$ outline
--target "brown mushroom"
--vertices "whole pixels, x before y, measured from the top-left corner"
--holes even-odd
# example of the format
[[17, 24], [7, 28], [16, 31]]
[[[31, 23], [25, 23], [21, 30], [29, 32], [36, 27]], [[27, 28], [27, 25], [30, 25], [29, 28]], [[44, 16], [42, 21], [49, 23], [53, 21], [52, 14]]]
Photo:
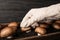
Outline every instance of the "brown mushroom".
[[40, 23], [40, 27], [45, 28], [47, 28], [48, 24], [43, 24], [45, 23], [41, 24]]
[[60, 29], [60, 20], [59, 20], [55, 21], [55, 23], [53, 25], [54, 28], [56, 29]]
[[27, 28], [21, 27], [21, 31], [23, 32], [31, 29], [30, 27]]
[[46, 29], [41, 27], [37, 27], [35, 30], [35, 32], [40, 34], [43, 35], [46, 33]]
[[12, 28], [8, 27], [7, 27], [1, 30], [1, 37], [5, 37], [9, 36], [14, 32]]
[[18, 26], [18, 23], [16, 22], [12, 22], [8, 24], [8, 27], [13, 27], [11, 26], [16, 27]]

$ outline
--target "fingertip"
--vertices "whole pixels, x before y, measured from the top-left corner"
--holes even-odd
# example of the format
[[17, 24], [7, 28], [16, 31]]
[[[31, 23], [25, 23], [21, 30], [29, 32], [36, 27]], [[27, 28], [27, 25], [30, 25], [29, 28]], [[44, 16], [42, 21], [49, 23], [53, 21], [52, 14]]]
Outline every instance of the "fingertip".
[[22, 22], [20, 25], [20, 27], [27, 27], [26, 24], [27, 26], [27, 22]]
[[22, 22], [20, 23], [20, 27], [23, 27]]

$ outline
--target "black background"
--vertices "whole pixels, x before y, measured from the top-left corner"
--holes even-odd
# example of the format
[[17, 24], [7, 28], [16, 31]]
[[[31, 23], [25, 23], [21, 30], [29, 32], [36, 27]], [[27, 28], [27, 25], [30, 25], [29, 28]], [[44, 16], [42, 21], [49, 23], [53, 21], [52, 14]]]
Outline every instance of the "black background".
[[38, 8], [48, 6], [54, 4], [60, 3], [60, 1], [58, 0], [0, 0], [0, 23], [3, 22], [10, 22], [15, 21], [20, 22], [27, 12], [32, 8]]

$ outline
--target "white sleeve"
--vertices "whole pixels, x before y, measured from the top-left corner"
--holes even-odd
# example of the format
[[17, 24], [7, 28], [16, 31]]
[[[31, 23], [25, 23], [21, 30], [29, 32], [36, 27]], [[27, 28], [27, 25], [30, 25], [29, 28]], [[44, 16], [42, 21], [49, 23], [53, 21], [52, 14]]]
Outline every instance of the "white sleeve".
[[56, 16], [60, 15], [60, 2], [59, 4], [55, 4], [55, 5], [48, 6], [47, 11], [47, 15], [48, 13], [47, 17], [50, 16], [55, 16], [56, 14]]

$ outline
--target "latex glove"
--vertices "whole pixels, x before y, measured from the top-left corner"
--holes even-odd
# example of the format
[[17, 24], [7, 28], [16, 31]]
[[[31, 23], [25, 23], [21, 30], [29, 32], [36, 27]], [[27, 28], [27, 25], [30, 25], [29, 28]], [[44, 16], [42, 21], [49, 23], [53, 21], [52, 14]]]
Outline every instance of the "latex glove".
[[50, 17], [54, 17], [52, 16], [56, 17], [60, 16], [60, 2], [59, 4], [51, 5], [47, 7], [39, 8], [31, 9], [25, 16], [22, 21], [20, 25], [20, 27], [28, 27], [35, 23], [40, 21], [44, 19], [45, 18]]

